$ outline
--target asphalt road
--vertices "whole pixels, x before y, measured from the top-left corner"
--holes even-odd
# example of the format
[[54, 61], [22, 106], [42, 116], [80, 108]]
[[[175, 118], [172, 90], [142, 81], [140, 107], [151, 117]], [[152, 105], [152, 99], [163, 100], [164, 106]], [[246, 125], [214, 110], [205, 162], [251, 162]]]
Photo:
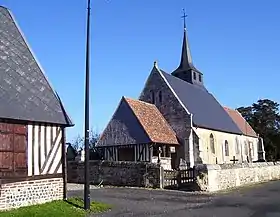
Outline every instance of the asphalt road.
[[[175, 191], [161, 190], [155, 190], [123, 188], [109, 188], [95, 189], [91, 190], [91, 198], [94, 200], [101, 201], [112, 205], [113, 207], [111, 211], [101, 214], [97, 214], [92, 216], [99, 216], [110, 217], [108, 216], [121, 217], [136, 216], [140, 217], [145, 216], [163, 216], [186, 217], [280, 217], [280, 180], [259, 185], [239, 189], [231, 192], [215, 194], [206, 194]], [[79, 190], [74, 191], [70, 191], [68, 196], [83, 196], [83, 191]]]

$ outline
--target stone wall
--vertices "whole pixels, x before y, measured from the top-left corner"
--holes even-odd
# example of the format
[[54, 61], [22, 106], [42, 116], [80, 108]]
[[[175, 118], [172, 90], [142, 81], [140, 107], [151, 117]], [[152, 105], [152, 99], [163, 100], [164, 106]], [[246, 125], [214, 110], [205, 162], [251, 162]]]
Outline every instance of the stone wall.
[[280, 179], [280, 162], [263, 162], [259, 163], [226, 164], [200, 165], [196, 165], [196, 174], [197, 182], [202, 191], [207, 191], [212, 192], [246, 185], [273, 180]]
[[50, 179], [42, 179], [38, 180], [30, 181], [15, 182], [6, 184], [1, 184], [0, 206], [0, 210], [4, 210], [8, 209], [37, 204], [48, 202], [50, 201], [63, 199], [63, 178], [52, 178]]
[[[90, 184], [99, 184], [117, 186], [124, 186], [147, 187], [158, 188], [162, 187], [163, 182], [160, 174], [164, 171], [162, 171], [161, 167], [156, 164], [143, 162], [129, 162], [107, 161], [90, 161]], [[67, 171], [68, 183], [84, 183], [84, 162], [79, 162], [73, 161], [68, 163]]]
[[[176, 162], [176, 166], [178, 167], [181, 159], [189, 163], [190, 159], [189, 146], [189, 141], [191, 130], [191, 117], [187, 113], [166, 83], [156, 67], [154, 67], [151, 72], [140, 95], [139, 100], [141, 100], [150, 103], [154, 103], [167, 121], [172, 128], [176, 133], [181, 146], [176, 147], [177, 158]], [[162, 97], [162, 102], [159, 102], [159, 98], [158, 95], [161, 90]], [[152, 95], [153, 93], [155, 102], [152, 102]]]

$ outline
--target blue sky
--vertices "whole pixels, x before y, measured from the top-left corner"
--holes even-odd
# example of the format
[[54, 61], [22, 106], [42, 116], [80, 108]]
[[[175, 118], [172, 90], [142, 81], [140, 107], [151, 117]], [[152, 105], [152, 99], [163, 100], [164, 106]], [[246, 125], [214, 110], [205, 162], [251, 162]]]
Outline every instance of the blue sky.
[[[184, 7], [188, 15], [187, 24], [189, 40], [194, 63], [204, 74], [204, 80], [207, 87], [222, 104], [233, 108], [249, 105], [261, 98], [267, 98], [280, 102], [278, 83], [280, 76], [280, 64], [279, 57], [280, 43], [279, 12], [280, 4], [278, 0], [263, 1], [245, 0], [226, 1], [218, 0], [92, 0], [91, 75], [91, 115], [90, 125], [95, 130], [102, 131], [110, 119], [122, 96], [138, 98], [146, 80], [153, 66], [154, 59], [158, 61], [159, 67], [168, 72], [174, 70], [179, 64], [183, 31], [183, 23], [180, 17]], [[63, 101], [68, 112], [75, 123], [75, 127], [67, 130], [67, 141], [71, 140], [79, 134], [83, 134], [84, 112], [85, 41], [86, 13], [86, 0], [42, 0], [38, 1], [30, 0], [21, 1], [17, 0], [1, 0], [0, 3], [7, 7], [11, 10], [43, 68], [53, 87], [57, 90]]]

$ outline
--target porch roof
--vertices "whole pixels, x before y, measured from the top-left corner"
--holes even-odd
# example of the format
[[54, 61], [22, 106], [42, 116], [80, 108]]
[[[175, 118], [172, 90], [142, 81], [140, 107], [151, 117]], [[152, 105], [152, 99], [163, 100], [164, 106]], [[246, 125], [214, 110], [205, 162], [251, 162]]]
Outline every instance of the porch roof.
[[176, 134], [160, 112], [154, 104], [147, 103], [139, 100], [129, 99], [131, 98], [125, 98], [126, 102], [127, 102], [147, 134], [150, 138], [152, 142], [156, 143], [171, 144], [178, 144], [178, 140], [177, 139]]
[[138, 100], [122, 97], [121, 101], [114, 114], [111, 120], [108, 124], [97, 143], [97, 147], [106, 146], [112, 146], [132, 144], [140, 144], [155, 143], [170, 144], [179, 145], [176, 134], [160, 112], [155, 105], [151, 104]]

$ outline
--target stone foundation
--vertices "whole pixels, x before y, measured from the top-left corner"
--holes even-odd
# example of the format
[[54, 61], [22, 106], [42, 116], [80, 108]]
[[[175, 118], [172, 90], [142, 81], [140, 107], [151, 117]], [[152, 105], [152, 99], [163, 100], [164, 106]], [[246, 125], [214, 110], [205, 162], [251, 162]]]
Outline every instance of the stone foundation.
[[280, 162], [263, 162], [259, 163], [226, 164], [216, 165], [197, 165], [195, 169], [196, 169], [196, 175], [197, 183], [202, 191], [207, 191], [212, 192], [246, 185], [280, 179]]
[[[163, 172], [159, 165], [151, 163], [141, 162], [130, 162], [108, 161], [90, 161], [90, 184], [99, 184], [117, 186], [124, 186], [145, 187], [158, 188], [162, 187], [163, 182], [161, 173]], [[73, 161], [68, 163], [67, 172], [68, 183], [84, 183], [84, 163], [80, 162]]]
[[8, 209], [37, 204], [48, 202], [50, 201], [63, 199], [63, 178], [50, 178], [48, 179], [43, 179], [31, 181], [13, 182], [14, 183], [1, 184], [0, 206], [0, 210], [6, 210]]

